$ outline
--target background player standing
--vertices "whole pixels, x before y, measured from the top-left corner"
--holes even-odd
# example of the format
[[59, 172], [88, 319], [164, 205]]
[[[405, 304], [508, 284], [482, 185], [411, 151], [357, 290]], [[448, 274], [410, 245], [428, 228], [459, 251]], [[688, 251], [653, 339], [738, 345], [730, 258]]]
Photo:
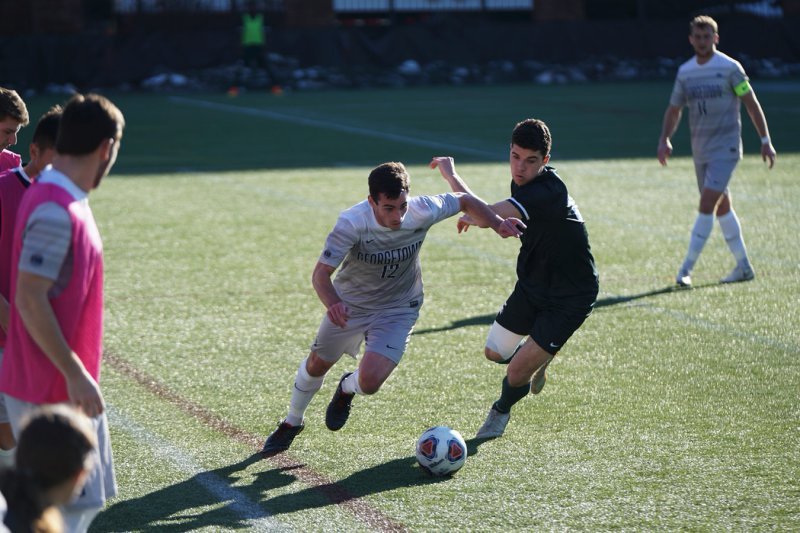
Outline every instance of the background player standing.
[[[55, 152], [55, 144], [62, 110], [60, 106], [54, 106], [39, 119], [29, 148], [30, 160], [24, 167], [17, 167], [0, 173], [0, 362], [6, 342], [6, 333], [8, 329], [10, 276], [16, 216], [23, 195], [35, 177], [51, 162]], [[13, 464], [13, 450], [15, 443], [2, 394], [0, 394], [0, 466]]]
[[[500, 397], [491, 407], [485, 422], [476, 434], [476, 438], [494, 438], [502, 435], [509, 421], [511, 407], [531, 392], [538, 394], [545, 385], [547, 367], [557, 353], [591, 313], [599, 290], [598, 277], [582, 216], [555, 169], [547, 165], [550, 159], [551, 137], [549, 129], [542, 120], [528, 119], [517, 124], [512, 132], [510, 149], [511, 197], [491, 206], [494, 212], [503, 217], [521, 217], [527, 226], [521, 237], [521, 246], [516, 265], [517, 283], [491, 327], [486, 341], [485, 356], [491, 361], [508, 364], [507, 374], [502, 383]], [[432, 160], [431, 167], [439, 169], [456, 192], [471, 192], [456, 172], [452, 157], [437, 157]], [[470, 225], [484, 226], [468, 214], [458, 221], [459, 231], [466, 231]]]
[[736, 267], [720, 281], [724, 283], [752, 280], [755, 274], [747, 254], [739, 220], [734, 211], [728, 186], [742, 153], [740, 101], [744, 104], [750, 118], [761, 139], [761, 157], [772, 169], [777, 153], [772, 145], [765, 116], [741, 64], [715, 48], [719, 41], [718, 27], [715, 20], [707, 16], [697, 16], [690, 23], [689, 41], [695, 52], [695, 56], [679, 67], [669, 105], [666, 110], [657, 151], [658, 161], [665, 166], [673, 148], [670, 139], [678, 127], [684, 106], [688, 107], [692, 149], [697, 181], [700, 192], [699, 211], [692, 229], [688, 251], [676, 277], [676, 284], [686, 287], [692, 286], [691, 273], [713, 228], [714, 211], [727, 244], [736, 261]]
[[[326, 412], [326, 426], [333, 431], [341, 430], [348, 418], [352, 400], [356, 394], [369, 395], [376, 393], [401, 360], [423, 303], [423, 290], [419, 252], [427, 232], [433, 225], [462, 211], [494, 230], [502, 237], [518, 236], [523, 225], [519, 219], [498, 217], [480, 198], [464, 193], [446, 193], [434, 196], [409, 197], [409, 176], [403, 164], [393, 162], [379, 165], [369, 174], [369, 197], [341, 213], [312, 274], [313, 287], [327, 310], [309, 354], [301, 363], [297, 373], [287, 416], [267, 439], [261, 453], [266, 457], [285, 451], [304, 428], [304, 414], [312, 398], [321, 387], [328, 371], [346, 353], [356, 358], [362, 342], [366, 342], [365, 352], [356, 370], [343, 375]], [[342, 265], [334, 281], [330, 276]]]

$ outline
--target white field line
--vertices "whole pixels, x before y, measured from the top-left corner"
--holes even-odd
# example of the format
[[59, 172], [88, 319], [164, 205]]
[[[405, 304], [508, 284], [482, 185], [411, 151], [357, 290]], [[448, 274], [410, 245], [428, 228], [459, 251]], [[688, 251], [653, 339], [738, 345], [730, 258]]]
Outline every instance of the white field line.
[[217, 476], [209, 472], [184, 451], [151, 432], [109, 405], [108, 410], [108, 417], [111, 425], [116, 429], [123, 431], [136, 441], [145, 446], [158, 458], [169, 463], [188, 476], [192, 476], [196, 482], [219, 502], [229, 502], [228, 509], [238, 517], [249, 530], [271, 532], [291, 530], [288, 526], [278, 521], [244, 494], [229, 485]]
[[342, 124], [334, 121], [310, 118], [269, 110], [239, 106], [183, 97], [171, 96], [170, 101], [184, 105], [198, 107], [228, 113], [234, 113], [304, 126], [330, 130], [380, 139], [455, 153], [467, 154], [484, 158], [488, 160], [500, 160], [504, 157], [503, 153], [484, 150], [424, 139], [407, 135], [395, 134], [373, 129]]

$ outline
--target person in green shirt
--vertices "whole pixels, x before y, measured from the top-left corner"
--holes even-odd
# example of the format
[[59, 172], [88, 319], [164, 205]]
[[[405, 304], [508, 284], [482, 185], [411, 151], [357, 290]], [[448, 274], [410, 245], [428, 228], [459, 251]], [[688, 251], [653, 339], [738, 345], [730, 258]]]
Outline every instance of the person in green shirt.
[[267, 29], [264, 23], [264, 14], [258, 11], [256, 1], [249, 1], [246, 10], [242, 15], [241, 37], [242, 59], [245, 65], [253, 69], [260, 68], [266, 71], [272, 84], [271, 91], [275, 94], [282, 94], [281, 85], [267, 59], [266, 38]]

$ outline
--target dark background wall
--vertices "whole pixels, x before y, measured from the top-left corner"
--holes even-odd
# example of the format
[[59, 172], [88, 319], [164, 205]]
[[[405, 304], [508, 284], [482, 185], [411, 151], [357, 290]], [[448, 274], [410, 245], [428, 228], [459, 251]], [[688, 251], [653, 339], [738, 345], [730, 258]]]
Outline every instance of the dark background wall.
[[[268, 11], [271, 50], [294, 60], [298, 66], [365, 66], [390, 69], [411, 58], [422, 64], [438, 61], [456, 64], [535, 60], [550, 63], [571, 63], [593, 58], [644, 59], [690, 57], [691, 51], [686, 37], [692, 10], [686, 8], [679, 16], [647, 15], [658, 4], [662, 9], [667, 2], [648, 4], [602, 0], [609, 8], [594, 15], [599, 3], [568, 0], [557, 2], [538, 1], [535, 13], [515, 13], [496, 16], [484, 13], [432, 13], [383, 18], [376, 22], [336, 17], [325, 0], [310, 0], [301, 11]], [[138, 83], [148, 77], [164, 71], [181, 72], [234, 63], [240, 57], [239, 36], [240, 14], [235, 11], [219, 13], [189, 13], [173, 12], [121, 14], [88, 10], [87, 0], [31, 0], [27, 2], [0, 0], [0, 26], [7, 26], [11, 19], [30, 29], [26, 32], [6, 31], [0, 34], [0, 83], [21, 88], [37, 88], [49, 83], [71, 83], [80, 89]], [[786, 62], [800, 62], [800, 17], [768, 18], [738, 14], [729, 9], [714, 15], [720, 23], [721, 50], [740, 58], [773, 58]], [[307, 13], [316, 2], [316, 18]]]

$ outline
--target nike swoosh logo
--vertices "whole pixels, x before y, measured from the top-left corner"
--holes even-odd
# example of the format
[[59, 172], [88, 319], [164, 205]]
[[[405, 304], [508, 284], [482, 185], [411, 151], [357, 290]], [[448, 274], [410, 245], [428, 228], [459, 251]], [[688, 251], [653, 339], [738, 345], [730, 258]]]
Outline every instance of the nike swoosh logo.
[[550, 345], [551, 348], [559, 348], [560, 346], [559, 344], [555, 344], [551, 342]]
[[399, 350], [399, 348], [393, 347], [387, 344], [386, 347], [393, 350]]
[[374, 241], [374, 239], [369, 239], [371, 240], [367, 240], [364, 242], [369, 243], [370, 243]]

